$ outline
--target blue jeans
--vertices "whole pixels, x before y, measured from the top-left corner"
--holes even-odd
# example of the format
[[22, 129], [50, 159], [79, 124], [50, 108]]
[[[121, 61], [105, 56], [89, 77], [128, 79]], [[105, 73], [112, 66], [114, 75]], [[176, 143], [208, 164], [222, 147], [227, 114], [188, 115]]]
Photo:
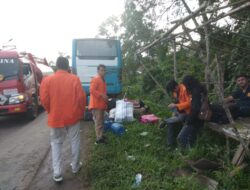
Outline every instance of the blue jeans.
[[[195, 142], [197, 138], [197, 136], [203, 127], [204, 123], [204, 121], [198, 119], [198, 118], [193, 120], [192, 122], [187, 124], [186, 121], [186, 120], [188, 116], [186, 114], [177, 112], [174, 110], [175, 115], [165, 120], [165, 121], [168, 126], [167, 140], [167, 144], [168, 146], [172, 146], [175, 144], [176, 140], [176, 136], [177, 136], [177, 140], [181, 145], [183, 148], [187, 148], [192, 146]], [[181, 129], [178, 127], [182, 127]], [[178, 133], [178, 135], [175, 134]]]
[[238, 108], [238, 116], [242, 117], [246, 117], [250, 116], [250, 107], [249, 102], [245, 101], [238, 100], [237, 102], [236, 100], [236, 105]]
[[250, 115], [250, 106], [241, 106], [239, 109], [239, 116], [244, 117], [249, 117]]
[[184, 125], [181, 130], [177, 137], [177, 140], [183, 148], [190, 148], [195, 142], [197, 138], [197, 136], [203, 127], [204, 123], [203, 121], [198, 120], [191, 124], [184, 124]]
[[186, 147], [188, 148], [195, 142], [196, 138], [195, 131], [193, 125], [189, 125], [185, 124], [181, 130], [177, 137], [178, 142], [180, 143], [182, 147], [186, 148]]
[[185, 120], [186, 114], [177, 113], [176, 115], [171, 117], [167, 119], [165, 119], [165, 121], [168, 127], [167, 130], [167, 145], [169, 146], [173, 146], [176, 142], [176, 136], [175, 134], [180, 131], [177, 129], [179, 129], [178, 125], [183, 125], [183, 123]]

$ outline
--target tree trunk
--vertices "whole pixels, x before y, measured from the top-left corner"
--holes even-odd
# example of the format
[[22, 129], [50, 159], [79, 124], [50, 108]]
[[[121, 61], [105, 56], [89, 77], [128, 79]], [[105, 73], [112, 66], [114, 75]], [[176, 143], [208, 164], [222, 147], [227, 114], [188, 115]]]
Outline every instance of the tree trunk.
[[177, 81], [177, 69], [176, 54], [176, 40], [174, 37], [173, 43], [174, 55], [173, 53], [174, 67], [174, 80]]

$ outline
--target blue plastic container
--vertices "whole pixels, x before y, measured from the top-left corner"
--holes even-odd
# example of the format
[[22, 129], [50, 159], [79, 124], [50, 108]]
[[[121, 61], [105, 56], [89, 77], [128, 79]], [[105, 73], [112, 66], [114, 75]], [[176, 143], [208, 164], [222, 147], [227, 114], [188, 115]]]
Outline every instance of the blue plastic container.
[[107, 131], [111, 129], [111, 125], [113, 124], [113, 121], [104, 121], [104, 131]]
[[114, 123], [111, 125], [111, 129], [114, 134], [119, 135], [123, 135], [125, 133], [125, 129], [122, 124], [118, 123]]

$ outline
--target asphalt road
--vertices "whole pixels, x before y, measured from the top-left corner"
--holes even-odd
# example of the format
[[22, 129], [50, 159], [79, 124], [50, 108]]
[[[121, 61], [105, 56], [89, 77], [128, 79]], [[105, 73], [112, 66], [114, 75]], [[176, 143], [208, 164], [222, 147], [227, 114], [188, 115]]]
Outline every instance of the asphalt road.
[[52, 162], [51, 151], [49, 151], [47, 155], [36, 174], [29, 186], [28, 190], [70, 190], [68, 189], [77, 190], [86, 190], [90, 189], [90, 181], [86, 175], [84, 175], [86, 171], [87, 162], [89, 155], [90, 147], [93, 146], [93, 142], [90, 142], [94, 139], [92, 137], [93, 127], [92, 122], [81, 122], [81, 132], [80, 130], [81, 138], [81, 159], [83, 166], [79, 174], [73, 174], [70, 166], [71, 160], [71, 153], [70, 142], [68, 138], [65, 138], [63, 145], [62, 152], [62, 174], [64, 179], [62, 183], [55, 183], [52, 179]]
[[[29, 121], [21, 116], [1, 116], [0, 119], [0, 190], [23, 190], [32, 189], [40, 190], [38, 189], [57, 190], [57, 189], [64, 190], [71, 189], [78, 190], [89, 189], [89, 179], [83, 179], [82, 176], [72, 174], [70, 166], [71, 155], [70, 144], [69, 140], [66, 138], [64, 143], [62, 152], [63, 156], [63, 166], [64, 182], [61, 184], [57, 184], [52, 180], [51, 155], [49, 133], [49, 129], [46, 123], [47, 119], [47, 115], [45, 112], [41, 112], [35, 120]], [[89, 148], [93, 143], [91, 142], [92, 128], [92, 122], [81, 122], [82, 129], [81, 130], [81, 147], [82, 161], [85, 166], [89, 153]]]
[[1, 116], [0, 119], [0, 190], [19, 190], [26, 189], [31, 182], [35, 175], [40, 165], [44, 159], [48, 152], [50, 147], [49, 140], [49, 130], [46, 124], [46, 115], [44, 112], [39, 114], [39, 116], [35, 120], [31, 121], [26, 120], [23, 116]]

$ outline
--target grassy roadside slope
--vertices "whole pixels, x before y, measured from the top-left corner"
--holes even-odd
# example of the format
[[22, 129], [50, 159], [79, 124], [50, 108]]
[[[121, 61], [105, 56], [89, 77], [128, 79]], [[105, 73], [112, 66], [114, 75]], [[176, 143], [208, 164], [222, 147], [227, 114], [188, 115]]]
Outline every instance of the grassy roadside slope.
[[[156, 125], [144, 125], [136, 122], [125, 124], [127, 131], [123, 136], [116, 136], [110, 132], [106, 133], [108, 140], [108, 145], [95, 145], [91, 151], [91, 157], [85, 171], [87, 174], [93, 189], [98, 190], [121, 190], [132, 189], [136, 173], [141, 173], [143, 177], [140, 186], [136, 189], [151, 190], [169, 189], [186, 190], [197, 190], [206, 189], [198, 184], [195, 178], [197, 174], [195, 173], [190, 177], [174, 177], [173, 173], [178, 169], [188, 166], [184, 160], [185, 159], [191, 159], [195, 160], [200, 158], [228, 160], [224, 139], [216, 134], [205, 129], [200, 139], [198, 140], [197, 145], [186, 153], [181, 153], [180, 149], [170, 151], [166, 149], [165, 145], [166, 141], [166, 128], [159, 130]], [[250, 185], [250, 173], [249, 168], [243, 172], [239, 172], [235, 177], [229, 179], [229, 174], [233, 168], [228, 161], [224, 161], [225, 168], [214, 172], [207, 172], [206, 175], [219, 182], [219, 189], [235, 190], [240, 189], [249, 189]], [[140, 136], [141, 132], [147, 132], [147, 136]], [[133, 156], [135, 160], [128, 159], [128, 156]], [[231, 143], [234, 148], [234, 143]]]

